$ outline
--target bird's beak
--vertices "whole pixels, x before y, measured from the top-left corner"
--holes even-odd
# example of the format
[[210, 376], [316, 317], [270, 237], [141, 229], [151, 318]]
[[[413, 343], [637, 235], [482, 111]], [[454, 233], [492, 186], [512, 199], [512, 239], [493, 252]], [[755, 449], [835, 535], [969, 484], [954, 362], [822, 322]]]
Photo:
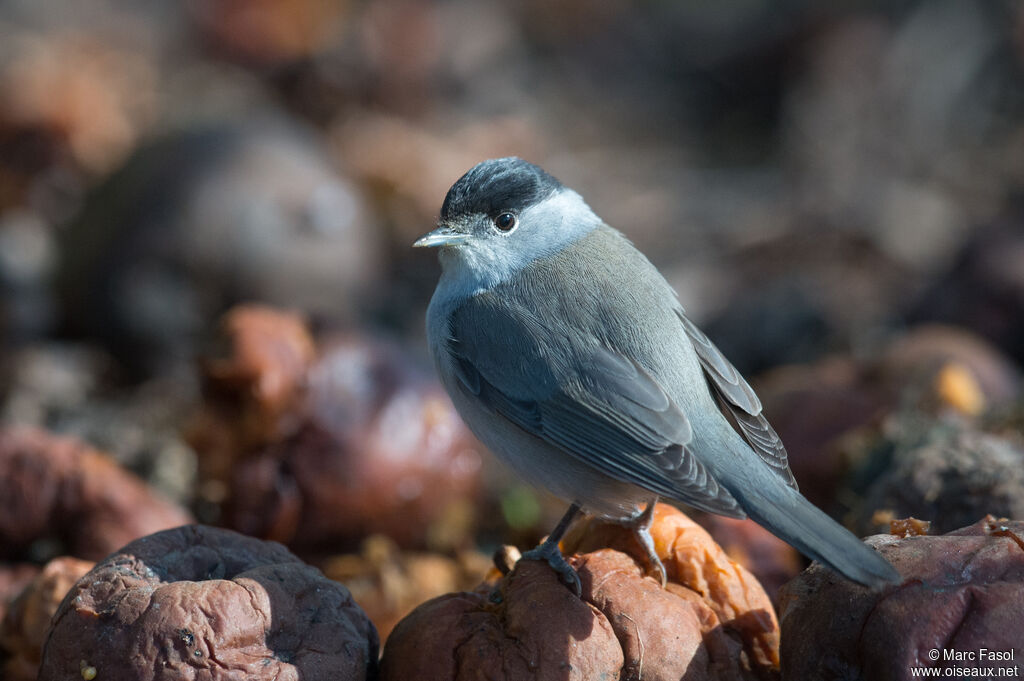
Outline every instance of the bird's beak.
[[447, 226], [442, 226], [437, 229], [421, 237], [413, 243], [413, 247], [434, 247], [455, 245], [467, 241], [471, 236], [464, 232], [458, 232]]

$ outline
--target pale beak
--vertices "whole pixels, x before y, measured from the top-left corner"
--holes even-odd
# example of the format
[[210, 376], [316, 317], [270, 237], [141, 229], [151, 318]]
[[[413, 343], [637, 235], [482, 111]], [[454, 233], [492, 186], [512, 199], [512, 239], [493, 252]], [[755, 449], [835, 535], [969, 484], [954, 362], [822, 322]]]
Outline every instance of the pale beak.
[[457, 232], [447, 226], [443, 226], [421, 237], [413, 243], [413, 247], [434, 247], [455, 245], [467, 241], [471, 236], [463, 232]]

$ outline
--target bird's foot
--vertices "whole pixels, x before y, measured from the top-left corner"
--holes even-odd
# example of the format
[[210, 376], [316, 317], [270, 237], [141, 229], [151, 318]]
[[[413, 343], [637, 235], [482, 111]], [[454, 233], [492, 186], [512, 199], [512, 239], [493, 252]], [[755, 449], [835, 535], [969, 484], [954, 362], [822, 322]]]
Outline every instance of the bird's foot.
[[655, 549], [654, 542], [649, 530], [653, 519], [653, 512], [658, 499], [653, 499], [641, 513], [622, 523], [626, 527], [632, 530], [645, 553], [646, 564], [646, 573], [658, 580], [664, 589], [667, 583], [667, 575], [666, 570]]
[[533, 549], [522, 554], [521, 559], [535, 560], [546, 562], [559, 576], [561, 580], [569, 586], [579, 598], [582, 593], [582, 586], [576, 570], [568, 564], [560, 550], [557, 541], [553, 541], [549, 538]]

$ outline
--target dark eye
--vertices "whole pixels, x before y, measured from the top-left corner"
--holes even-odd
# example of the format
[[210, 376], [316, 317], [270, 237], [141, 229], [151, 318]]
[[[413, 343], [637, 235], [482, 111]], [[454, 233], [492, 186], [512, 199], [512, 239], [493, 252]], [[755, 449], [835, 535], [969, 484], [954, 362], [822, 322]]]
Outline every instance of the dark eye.
[[497, 216], [494, 220], [494, 224], [496, 228], [504, 232], [510, 232], [517, 226], [517, 217], [512, 213], [506, 212]]

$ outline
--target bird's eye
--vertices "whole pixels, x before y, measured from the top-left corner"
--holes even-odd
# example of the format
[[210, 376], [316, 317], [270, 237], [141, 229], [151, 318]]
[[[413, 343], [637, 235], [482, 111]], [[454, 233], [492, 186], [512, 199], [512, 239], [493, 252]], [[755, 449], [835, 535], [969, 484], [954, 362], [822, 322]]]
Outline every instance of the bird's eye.
[[516, 226], [518, 221], [515, 215], [509, 212], [505, 212], [498, 215], [494, 220], [494, 224], [497, 229], [503, 232], [511, 232]]

